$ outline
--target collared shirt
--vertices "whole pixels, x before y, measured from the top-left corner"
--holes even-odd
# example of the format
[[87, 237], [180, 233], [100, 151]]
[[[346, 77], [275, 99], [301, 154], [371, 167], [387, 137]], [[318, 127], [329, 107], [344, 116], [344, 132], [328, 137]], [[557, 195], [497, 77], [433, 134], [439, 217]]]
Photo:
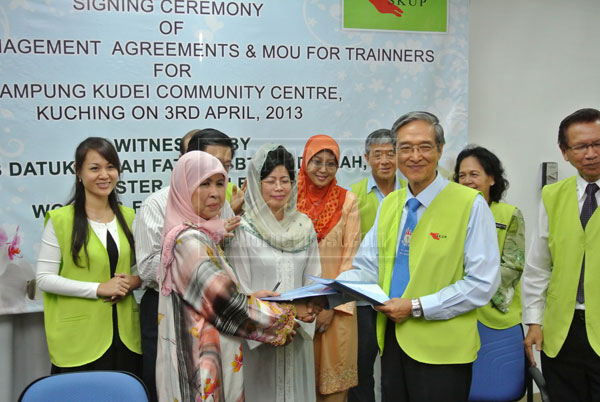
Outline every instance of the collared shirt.
[[[367, 194], [374, 192], [378, 200], [379, 204], [380, 204], [386, 196], [383, 193], [379, 187], [372, 173], [371, 173], [367, 180]], [[402, 188], [398, 174], [396, 174], [395, 179], [394, 187], [393, 191], [395, 191]], [[357, 301], [356, 304], [358, 306], [370, 306], [370, 303], [366, 301]], [[351, 188], [347, 190], [352, 191]]]
[[[150, 195], [142, 204], [134, 219], [133, 226], [137, 266], [143, 289], [149, 287], [158, 291], [157, 273], [160, 265], [162, 242], [162, 235], [169, 192], [169, 187], [167, 186]], [[226, 200], [222, 209], [221, 217], [225, 219], [235, 216], [228, 202]]]
[[[69, 296], [93, 299], [98, 298], [97, 292], [100, 282], [90, 282], [65, 278], [59, 274], [62, 260], [62, 253], [56, 232], [51, 219], [49, 219], [43, 231], [41, 245], [37, 262], [36, 275], [36, 279], [38, 287], [45, 292], [54, 293]], [[107, 248], [107, 231], [111, 234], [119, 252], [120, 248], [117, 219], [115, 216], [112, 221], [107, 223], [96, 222], [88, 219], [90, 226], [104, 247]], [[130, 270], [131, 275], [138, 275], [134, 264]]]
[[[538, 223], [535, 230], [531, 247], [527, 256], [526, 261], [522, 284], [522, 293], [524, 305], [523, 320], [524, 324], [542, 324], [545, 307], [545, 297], [550, 281], [552, 270], [552, 260], [548, 243], [549, 234], [548, 215], [542, 199], [540, 203], [538, 218]], [[578, 203], [580, 214], [586, 196], [585, 189], [589, 183], [579, 175], [577, 175], [576, 183]], [[584, 304], [576, 302], [575, 309], [585, 309]], [[597, 202], [600, 203], [600, 190], [595, 195]], [[600, 186], [600, 180], [594, 182]]]
[[[425, 318], [431, 320], [449, 319], [487, 304], [499, 286], [500, 280], [499, 266], [500, 262], [495, 221], [491, 212], [484, 198], [478, 194], [473, 203], [467, 227], [467, 232], [464, 248], [464, 266], [465, 276], [460, 280], [447, 286], [433, 294], [420, 296], [420, 299]], [[340, 274], [337, 279], [378, 282], [379, 260], [379, 252], [377, 238], [380, 211], [378, 210], [376, 219], [373, 226], [364, 239], [353, 261], [353, 269]], [[433, 200], [448, 184], [448, 180], [438, 174], [433, 182], [415, 197], [408, 187], [406, 201], [411, 198], [417, 198], [421, 204], [417, 211], [417, 216], [419, 220]], [[407, 207], [405, 203], [399, 228], [403, 228], [407, 214]], [[398, 242], [402, 238], [398, 235]]]
[[[367, 180], [367, 189], [368, 189], [367, 193], [374, 191], [376, 195], [379, 202], [380, 204], [385, 197], [380, 188], [378, 186], [374, 177], [372, 173], [371, 173]], [[393, 191], [397, 190], [402, 188], [401, 187], [400, 180], [397, 174], [396, 174], [394, 186], [394, 190]]]

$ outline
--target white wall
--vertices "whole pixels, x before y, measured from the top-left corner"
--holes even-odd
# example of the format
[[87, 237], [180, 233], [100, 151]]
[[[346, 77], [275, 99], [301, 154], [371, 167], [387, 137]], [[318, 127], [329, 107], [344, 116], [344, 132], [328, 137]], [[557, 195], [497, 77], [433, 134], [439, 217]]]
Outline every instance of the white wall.
[[536, 221], [541, 182], [540, 163], [546, 161], [558, 161], [560, 180], [576, 172], [562, 157], [557, 144], [558, 125], [563, 118], [578, 109], [585, 107], [600, 108], [600, 54], [597, 50], [600, 27], [598, 20], [600, 13], [600, 0], [586, 0], [560, 1], [556, 0], [472, 0], [470, 8], [470, 80], [469, 141], [487, 147], [498, 155], [505, 165], [511, 185], [507, 197], [508, 202], [516, 205], [523, 211], [529, 234]]
[[44, 330], [42, 313], [31, 313], [6, 316], [0, 316], [0, 402], [16, 401], [23, 388], [33, 380], [49, 374], [50, 364]]
[[[587, 107], [600, 108], [600, 54], [597, 50], [597, 41], [600, 36], [600, 25], [597, 20], [600, 13], [600, 0], [573, 0], [568, 2], [555, 0], [473, 0], [471, 4], [470, 65], [470, 141], [487, 147], [497, 153], [505, 165], [511, 186], [506, 200], [520, 207], [530, 229], [534, 224], [539, 196], [540, 182], [540, 163], [544, 161], [559, 161], [559, 178], [565, 178], [575, 172], [562, 158], [556, 144], [557, 128], [561, 119], [578, 108]], [[21, 389], [31, 380], [47, 373], [49, 366], [44, 336], [42, 314], [33, 314], [0, 317], [0, 402], [15, 401]]]
[[13, 374], [12, 367], [13, 355], [12, 350], [13, 336], [13, 321], [12, 316], [0, 316], [0, 355], [2, 358], [0, 361], [0, 401], [10, 401], [12, 393]]
[[596, 0], [576, 0], [567, 2], [555, 0], [510, 0], [506, 1], [488, 0], [472, 0], [470, 7], [470, 42], [469, 141], [486, 147], [496, 153], [503, 162], [511, 185], [506, 198], [507, 202], [518, 206], [523, 212], [526, 224], [527, 248], [536, 223], [541, 189], [541, 163], [548, 161], [558, 162], [560, 180], [576, 173], [575, 169], [563, 159], [557, 144], [558, 125], [563, 118], [578, 109], [585, 107], [600, 108], [600, 52], [596, 51], [600, 30], [597, 18], [600, 13], [600, 2]]

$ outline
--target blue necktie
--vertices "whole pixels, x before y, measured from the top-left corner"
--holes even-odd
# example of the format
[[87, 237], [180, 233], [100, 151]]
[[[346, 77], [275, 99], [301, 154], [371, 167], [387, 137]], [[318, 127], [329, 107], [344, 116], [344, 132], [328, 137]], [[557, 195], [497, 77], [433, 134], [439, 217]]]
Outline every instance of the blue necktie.
[[[599, 188], [597, 184], [591, 183], [587, 185], [585, 191], [587, 195], [585, 200], [581, 211], [580, 218], [582, 226], [585, 230], [587, 223], [593, 214], [597, 207], [597, 203], [595, 195]], [[579, 282], [577, 293], [577, 301], [580, 303], [584, 303], [584, 288], [585, 258], [584, 254]]]
[[407, 201], [408, 212], [404, 227], [400, 234], [401, 238], [398, 247], [394, 263], [389, 298], [398, 297], [402, 297], [410, 279], [409, 266], [409, 247], [412, 234], [417, 223], [417, 210], [421, 204], [416, 198], [412, 198]]

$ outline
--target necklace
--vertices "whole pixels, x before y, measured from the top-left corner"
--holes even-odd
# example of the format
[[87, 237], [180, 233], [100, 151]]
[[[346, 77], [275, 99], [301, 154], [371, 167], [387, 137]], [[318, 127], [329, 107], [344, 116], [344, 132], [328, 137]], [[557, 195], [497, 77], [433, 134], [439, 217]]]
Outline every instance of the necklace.
[[113, 217], [113, 213], [112, 209], [108, 208], [104, 208], [101, 213], [97, 213], [99, 212], [86, 207], [86, 214], [89, 219], [95, 222], [101, 223], [106, 225], [112, 221]]

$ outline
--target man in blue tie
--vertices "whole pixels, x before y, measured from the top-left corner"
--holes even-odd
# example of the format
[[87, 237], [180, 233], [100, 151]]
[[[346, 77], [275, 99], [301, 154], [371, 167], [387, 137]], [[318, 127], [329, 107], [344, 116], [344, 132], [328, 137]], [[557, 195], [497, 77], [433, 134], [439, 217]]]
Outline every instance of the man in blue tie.
[[577, 169], [578, 174], [543, 188], [538, 223], [526, 261], [522, 291], [524, 304], [523, 321], [529, 328], [524, 344], [530, 361], [535, 365], [532, 349], [534, 344], [541, 353], [542, 368], [551, 401], [600, 401], [600, 214], [597, 210], [600, 192], [600, 110], [587, 108], [579, 110], [566, 117], [559, 125], [558, 142], [564, 159]]
[[499, 285], [499, 253], [494, 219], [483, 197], [476, 191], [449, 181], [438, 173], [437, 167], [445, 143], [443, 129], [435, 115], [418, 111], [402, 115], [390, 130], [397, 135], [397, 165], [408, 181], [408, 186], [387, 196], [382, 202], [373, 227], [365, 237], [353, 262], [354, 270], [342, 273], [343, 279], [376, 281], [392, 298], [383, 305], [375, 308], [379, 311], [377, 326], [378, 343], [382, 354], [382, 401], [467, 401], [470, 387], [472, 364], [479, 348], [476, 309], [488, 303]]

